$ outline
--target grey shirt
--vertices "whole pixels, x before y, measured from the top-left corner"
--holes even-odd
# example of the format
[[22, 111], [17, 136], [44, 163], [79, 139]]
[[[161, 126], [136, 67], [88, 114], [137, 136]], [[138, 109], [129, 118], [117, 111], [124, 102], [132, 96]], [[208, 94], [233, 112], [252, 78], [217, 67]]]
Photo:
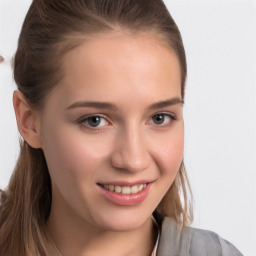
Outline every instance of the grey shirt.
[[211, 231], [205, 230], [189, 227], [183, 227], [179, 233], [176, 222], [171, 218], [167, 217], [163, 217], [154, 214], [160, 228], [160, 235], [159, 242], [156, 255], [159, 256], [243, 256], [234, 245], [220, 237], [219, 235]]

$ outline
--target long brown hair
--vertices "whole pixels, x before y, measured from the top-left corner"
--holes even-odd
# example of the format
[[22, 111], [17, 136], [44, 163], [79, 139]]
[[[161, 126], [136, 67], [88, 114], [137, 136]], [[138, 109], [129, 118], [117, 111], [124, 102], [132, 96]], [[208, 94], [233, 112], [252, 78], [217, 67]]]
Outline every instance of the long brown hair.
[[[103, 33], [113, 31], [117, 31], [131, 34], [152, 32], [170, 48], [176, 52], [181, 68], [181, 94], [183, 99], [187, 72], [185, 53], [181, 36], [179, 30], [164, 4], [161, 0], [60, 0], [56, 1], [34, 0], [30, 7], [23, 24], [18, 43], [18, 47], [13, 62], [14, 78], [18, 88], [23, 94], [27, 102], [32, 108], [39, 110], [43, 108], [45, 99], [63, 77], [62, 62], [67, 52], [79, 45], [82, 41], [96, 33]], [[45, 225], [51, 211], [51, 182], [43, 150], [33, 148], [24, 140], [20, 138], [20, 154], [14, 170], [5, 193], [7, 198], [0, 208], [0, 255], [5, 256], [15, 255], [24, 256], [38, 256], [47, 255], [47, 244], [48, 240], [45, 230]], [[189, 225], [193, 218], [192, 205], [187, 196], [191, 191], [184, 166], [182, 162], [175, 180], [158, 206], [156, 211], [164, 215], [174, 218], [179, 225]]]

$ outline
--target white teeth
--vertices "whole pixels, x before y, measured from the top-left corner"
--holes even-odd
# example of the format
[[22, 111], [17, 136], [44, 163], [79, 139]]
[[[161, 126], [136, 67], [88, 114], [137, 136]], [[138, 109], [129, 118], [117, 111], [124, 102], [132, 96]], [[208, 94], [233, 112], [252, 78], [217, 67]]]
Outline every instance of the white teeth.
[[115, 186], [115, 192], [120, 193], [121, 193], [122, 189], [120, 186]]
[[131, 193], [138, 193], [139, 190], [137, 185], [135, 185], [131, 187]]
[[123, 186], [125, 187], [122, 187], [122, 189], [121, 193], [124, 194], [130, 194], [131, 190], [131, 188], [127, 186]]
[[125, 194], [134, 194], [139, 192], [147, 186], [147, 184], [138, 184], [140, 185], [127, 186], [111, 185], [103, 185], [104, 188], [113, 192], [113, 191], [118, 193]]

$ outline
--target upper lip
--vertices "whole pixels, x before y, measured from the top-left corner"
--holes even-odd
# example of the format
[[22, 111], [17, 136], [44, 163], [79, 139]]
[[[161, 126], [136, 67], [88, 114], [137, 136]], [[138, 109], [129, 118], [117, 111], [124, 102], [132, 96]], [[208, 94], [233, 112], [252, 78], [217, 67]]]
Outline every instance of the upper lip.
[[118, 181], [104, 182], [100, 182], [97, 184], [106, 185], [113, 185], [126, 186], [130, 186], [142, 184], [146, 184], [154, 182], [154, 180], [139, 180], [137, 181], [130, 182], [128, 181]]

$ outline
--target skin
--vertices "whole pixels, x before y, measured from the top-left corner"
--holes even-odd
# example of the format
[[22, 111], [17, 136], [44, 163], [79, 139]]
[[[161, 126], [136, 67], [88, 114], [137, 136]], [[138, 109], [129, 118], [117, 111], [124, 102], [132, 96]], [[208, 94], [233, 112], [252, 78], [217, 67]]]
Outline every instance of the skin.
[[[43, 148], [52, 182], [52, 209], [47, 225], [47, 230], [61, 252], [62, 256], [75, 255], [81, 256], [106, 255], [150, 255], [155, 244], [157, 232], [152, 220], [151, 215], [175, 179], [183, 157], [184, 127], [182, 110], [180, 70], [178, 59], [173, 51], [161, 44], [156, 35], [142, 34], [134, 36], [117, 33], [109, 33], [95, 36], [67, 54], [63, 63], [64, 76], [60, 84], [53, 89], [48, 97], [43, 110], [38, 113], [29, 108], [21, 92], [15, 90], [13, 100], [19, 130], [24, 139], [34, 148]], [[121, 206], [110, 201], [103, 197], [98, 188], [98, 183], [109, 184], [122, 181], [134, 182], [145, 180], [152, 182], [147, 196], [143, 202], [130, 206]], [[115, 105], [116, 109], [89, 107], [77, 107], [68, 109], [73, 103], [81, 101], [107, 102]], [[76, 121], [89, 115], [102, 115], [97, 129], [89, 126], [88, 119], [81, 123]], [[157, 103], [176, 98], [176, 104], [151, 108], [152, 104]], [[155, 122], [155, 115], [164, 113], [162, 124]], [[176, 121], [168, 116], [176, 116]]]

